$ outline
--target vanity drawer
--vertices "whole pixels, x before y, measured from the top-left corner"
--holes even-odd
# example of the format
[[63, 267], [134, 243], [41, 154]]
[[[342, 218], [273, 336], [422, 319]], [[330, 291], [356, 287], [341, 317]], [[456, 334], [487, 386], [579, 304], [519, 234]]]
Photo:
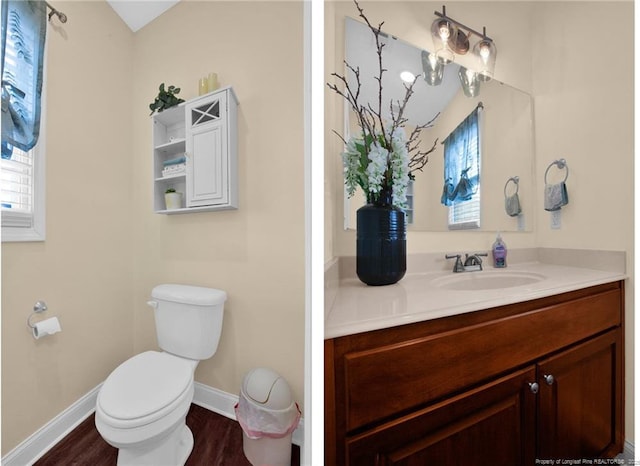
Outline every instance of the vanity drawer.
[[623, 306], [621, 291], [616, 289], [558, 304], [472, 325], [359, 351], [349, 352], [343, 356], [344, 385], [335, 387], [338, 391], [343, 390], [347, 432], [415, 407], [444, 397], [484, 381], [610, 328], [620, 325]]

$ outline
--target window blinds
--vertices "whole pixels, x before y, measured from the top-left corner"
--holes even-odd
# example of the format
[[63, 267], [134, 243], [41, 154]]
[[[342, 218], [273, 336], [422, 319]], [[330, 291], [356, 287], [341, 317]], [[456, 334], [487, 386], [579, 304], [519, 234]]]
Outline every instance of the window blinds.
[[33, 204], [33, 180], [34, 168], [33, 151], [25, 152], [15, 148], [11, 159], [2, 159], [0, 163], [0, 201], [2, 209], [2, 226], [31, 228], [32, 224]]

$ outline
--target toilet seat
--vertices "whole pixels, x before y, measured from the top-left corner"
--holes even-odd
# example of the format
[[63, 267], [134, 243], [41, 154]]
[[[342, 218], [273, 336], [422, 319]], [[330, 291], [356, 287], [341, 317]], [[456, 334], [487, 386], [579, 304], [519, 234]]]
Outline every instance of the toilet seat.
[[137, 355], [121, 364], [112, 372], [104, 383], [98, 395], [97, 405], [102, 421], [115, 428], [122, 429], [131, 429], [146, 425], [165, 417], [178, 408], [190, 404], [193, 393], [193, 366], [187, 361], [164, 352], [148, 351]]

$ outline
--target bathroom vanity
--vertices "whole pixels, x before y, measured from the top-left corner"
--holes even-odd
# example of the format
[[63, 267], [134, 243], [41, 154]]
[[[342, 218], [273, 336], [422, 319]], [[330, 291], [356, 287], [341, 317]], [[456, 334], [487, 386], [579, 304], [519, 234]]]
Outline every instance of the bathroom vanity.
[[510, 271], [504, 282], [530, 275], [531, 281], [501, 289], [491, 282], [500, 278], [493, 270], [486, 271], [484, 284], [473, 283], [469, 274], [435, 273], [411, 274], [392, 287], [367, 287], [352, 280], [342, 280], [336, 296], [329, 304], [326, 320], [325, 359], [325, 463], [340, 465], [534, 465], [538, 459], [613, 457], [623, 449], [624, 349], [623, 340], [624, 282], [622, 274], [537, 264]]

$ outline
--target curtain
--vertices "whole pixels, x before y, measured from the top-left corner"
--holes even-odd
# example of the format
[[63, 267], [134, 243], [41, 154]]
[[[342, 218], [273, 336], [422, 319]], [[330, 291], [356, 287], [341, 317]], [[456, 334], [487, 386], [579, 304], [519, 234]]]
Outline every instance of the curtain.
[[441, 202], [445, 207], [471, 200], [477, 192], [480, 181], [479, 120], [479, 112], [481, 107], [477, 107], [474, 111], [466, 117], [444, 141], [444, 184]]
[[11, 158], [14, 146], [28, 153], [38, 141], [40, 121], [44, 49], [46, 29], [46, 5], [44, 1], [36, 0], [2, 0], [2, 36], [1, 57], [2, 61], [1, 80], [2, 158]]

